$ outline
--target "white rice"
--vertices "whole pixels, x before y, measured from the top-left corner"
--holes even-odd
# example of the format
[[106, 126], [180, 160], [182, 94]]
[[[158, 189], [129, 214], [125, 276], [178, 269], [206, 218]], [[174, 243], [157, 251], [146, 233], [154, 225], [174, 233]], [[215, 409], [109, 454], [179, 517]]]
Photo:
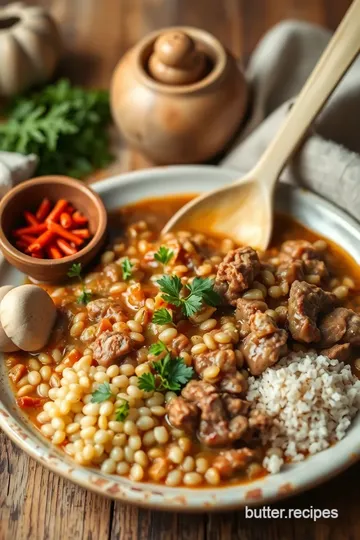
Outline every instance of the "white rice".
[[314, 454], [327, 448], [344, 437], [352, 419], [360, 409], [360, 381], [351, 372], [350, 366], [336, 360], [331, 360], [324, 356], [318, 356], [314, 353], [293, 353], [279, 361], [276, 366], [269, 368], [258, 378], [250, 377], [247, 399], [252, 402], [252, 407], [265, 413], [272, 418], [272, 426], [263, 434], [262, 443], [271, 445], [263, 462], [263, 466], [271, 473], [276, 473], [281, 469], [285, 457], [295, 461], [303, 460], [306, 454]]

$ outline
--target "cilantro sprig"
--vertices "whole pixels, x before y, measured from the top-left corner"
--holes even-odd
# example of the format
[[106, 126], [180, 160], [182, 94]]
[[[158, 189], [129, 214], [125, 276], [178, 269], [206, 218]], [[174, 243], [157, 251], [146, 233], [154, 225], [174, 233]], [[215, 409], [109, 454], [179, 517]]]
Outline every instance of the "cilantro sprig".
[[165, 246], [160, 246], [158, 250], [154, 255], [155, 260], [156, 260], [164, 265], [168, 264], [174, 255], [174, 251], [170, 249]]
[[102, 403], [102, 402], [107, 400], [114, 396], [111, 390], [110, 386], [108, 382], [103, 382], [105, 383], [100, 384], [98, 388], [93, 392], [91, 402], [94, 403]]
[[160, 308], [153, 313], [152, 322], [159, 325], [172, 324], [173, 322], [172, 315], [170, 311], [168, 309], [164, 308]]
[[92, 294], [91, 292], [86, 290], [85, 285], [83, 279], [81, 275], [82, 269], [82, 264], [80, 263], [74, 263], [70, 268], [67, 274], [69, 278], [77, 277], [79, 280], [82, 288], [82, 292], [81, 293], [77, 298], [77, 303], [86, 305], [92, 298]]
[[193, 376], [194, 373], [193, 368], [186, 365], [181, 357], [172, 357], [165, 344], [161, 342], [152, 345], [152, 354], [159, 355], [163, 352], [167, 351], [165, 356], [160, 360], [154, 361], [151, 365], [155, 373], [145, 373], [139, 377], [139, 381], [138, 382], [139, 388], [147, 392], [156, 391], [163, 392], [169, 390], [176, 392], [180, 390]]
[[123, 278], [125, 281], [129, 280], [132, 276], [132, 270], [134, 265], [130, 262], [129, 258], [126, 257], [121, 263], [122, 273]]
[[202, 307], [204, 303], [211, 306], [216, 306], [221, 303], [221, 299], [217, 292], [213, 289], [214, 283], [213, 279], [196, 277], [191, 284], [186, 284], [185, 288], [190, 291], [186, 297], [181, 295], [183, 288], [180, 278], [176, 276], [165, 275], [157, 281], [163, 298], [167, 302], [175, 306], [180, 307], [185, 316], [190, 317], [199, 311]]

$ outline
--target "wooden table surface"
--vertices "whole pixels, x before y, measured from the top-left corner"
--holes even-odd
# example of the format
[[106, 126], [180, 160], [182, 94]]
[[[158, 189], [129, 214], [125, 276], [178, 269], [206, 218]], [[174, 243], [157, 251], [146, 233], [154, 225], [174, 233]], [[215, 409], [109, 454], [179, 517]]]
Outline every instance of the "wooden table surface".
[[[336, 508], [339, 512], [339, 519], [313, 521], [304, 519], [290, 520], [246, 520], [242, 511], [224, 514], [189, 515], [141, 510], [94, 495], [49, 472], [17, 448], [4, 434], [0, 433], [0, 540], [80, 540], [84, 539], [157, 540], [226, 540], [230, 538], [242, 540], [355, 540], [360, 538], [360, 464], [354, 465], [351, 469], [322, 486], [278, 504], [276, 508]], [[349, 4], [350, 0], [40, 0], [36, 3], [48, 7], [61, 24], [65, 39], [66, 52], [60, 70], [75, 82], [92, 86], [107, 87], [114, 67], [121, 55], [146, 33], [160, 27], [177, 24], [186, 24], [202, 27], [213, 33], [237, 56], [247, 60], [259, 39], [268, 28], [284, 18], [300, 18], [335, 29]], [[144, 160], [123, 146], [121, 150], [120, 171], [133, 169], [146, 165]], [[0, 0], [0, 6], [6, 4], [6, 0]]]

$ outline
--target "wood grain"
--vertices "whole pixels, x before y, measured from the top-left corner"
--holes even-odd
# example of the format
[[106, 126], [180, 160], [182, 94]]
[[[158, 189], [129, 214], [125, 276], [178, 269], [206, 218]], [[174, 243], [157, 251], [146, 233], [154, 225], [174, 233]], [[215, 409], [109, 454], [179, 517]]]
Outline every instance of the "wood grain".
[[[360, 538], [359, 494], [360, 490], [360, 463], [322, 486], [278, 504], [276, 508], [335, 508], [339, 510], [339, 518], [335, 520], [320, 520], [315, 523], [311, 520], [246, 520], [243, 512], [208, 515], [191, 515], [147, 511], [112, 502], [82, 489], [49, 472], [17, 448], [4, 434], [0, 433], [0, 540], [228, 540], [356, 540]], [[259, 39], [266, 30], [284, 18], [298, 18], [327, 26], [334, 30], [350, 3], [350, 0], [40, 0], [25, 3], [42, 5], [50, 9], [61, 25], [64, 36], [65, 50], [59, 73], [70, 77], [72, 81], [86, 85], [106, 88], [110, 82], [112, 71], [121, 55], [146, 33], [160, 27], [179, 24], [187, 24], [202, 27], [212, 32], [238, 57], [246, 62]], [[119, 142], [119, 163], [115, 171], [124, 171], [147, 166], [148, 162]], [[0, 6], [9, 2], [0, 0]]]

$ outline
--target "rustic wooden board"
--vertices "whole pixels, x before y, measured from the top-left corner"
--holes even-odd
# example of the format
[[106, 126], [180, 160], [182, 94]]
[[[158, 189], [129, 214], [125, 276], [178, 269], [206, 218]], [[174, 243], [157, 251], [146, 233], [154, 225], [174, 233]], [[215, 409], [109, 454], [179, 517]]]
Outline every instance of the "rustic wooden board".
[[[359, 494], [360, 490], [360, 464], [354, 466], [339, 477], [309, 492], [278, 504], [276, 508], [336, 508], [340, 512], [337, 520], [322, 519], [315, 523], [310, 520], [246, 520], [243, 512], [200, 516], [147, 511], [115, 503], [86, 491], [49, 472], [13, 445], [5, 435], [0, 432], [0, 540], [104, 540], [225, 540], [229, 538], [244, 540], [353, 540], [360, 538]], [[50, 9], [62, 26], [66, 48], [60, 71], [75, 82], [94, 87], [108, 87], [112, 71], [121, 55], [141, 37], [150, 31], [163, 26], [185, 24], [200, 26], [212, 32], [238, 57], [246, 61], [259, 39], [266, 30], [284, 18], [298, 18], [335, 28], [351, 1], [349, 0], [39, 0], [26, 2], [40, 4]], [[147, 161], [120, 144], [120, 159], [115, 171], [125, 171], [147, 166]], [[0, 0], [0, 7], [8, 2]]]

